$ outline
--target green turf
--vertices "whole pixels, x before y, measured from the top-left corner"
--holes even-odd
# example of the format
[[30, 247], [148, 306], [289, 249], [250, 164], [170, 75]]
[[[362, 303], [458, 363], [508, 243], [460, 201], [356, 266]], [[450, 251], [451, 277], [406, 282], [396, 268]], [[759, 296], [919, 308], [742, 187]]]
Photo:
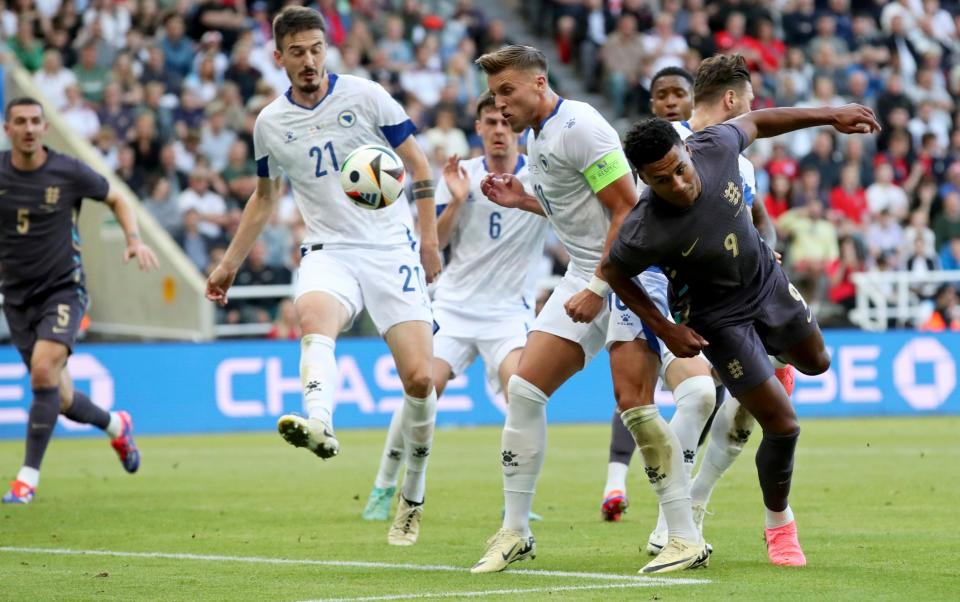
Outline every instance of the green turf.
[[[960, 600], [960, 418], [805, 421], [800, 445], [792, 499], [810, 566], [796, 571], [769, 566], [761, 538], [762, 513], [751, 448], [716, 490], [705, 532], [716, 549], [709, 568], [679, 574], [712, 581], [707, 585], [658, 586], [649, 588], [545, 591], [550, 587], [610, 584], [604, 581], [510, 573], [474, 576], [466, 573], [143, 558], [102, 557], [0, 552], [0, 600], [297, 600], [510, 589], [545, 588], [537, 593], [502, 595], [495, 599], [641, 600]], [[0, 546], [452, 565], [470, 567], [483, 552], [485, 539], [498, 528], [501, 505], [497, 429], [440, 430], [431, 459], [424, 529], [418, 546], [399, 550], [386, 545], [386, 523], [367, 523], [359, 518], [378, 461], [383, 432], [341, 431], [342, 455], [325, 463], [269, 434], [192, 437], [141, 437], [144, 460], [140, 474], [125, 475], [104, 439], [58, 440], [50, 448], [37, 501], [25, 507], [0, 506]], [[535, 524], [539, 557], [513, 567], [632, 575], [649, 557], [637, 554], [655, 519], [654, 498], [639, 469], [629, 479], [632, 507], [621, 524], [602, 524], [597, 513], [606, 471], [607, 426], [552, 426], [548, 456], [535, 505], [546, 521]], [[21, 442], [2, 442], [0, 459], [10, 477], [21, 458]]]

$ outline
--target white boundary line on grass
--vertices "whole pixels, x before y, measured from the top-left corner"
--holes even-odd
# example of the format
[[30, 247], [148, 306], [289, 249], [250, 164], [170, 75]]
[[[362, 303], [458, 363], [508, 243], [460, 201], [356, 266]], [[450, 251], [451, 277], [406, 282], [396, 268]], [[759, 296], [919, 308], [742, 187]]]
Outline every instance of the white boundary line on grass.
[[454, 591], [444, 592], [429, 592], [409, 594], [401, 594], [344, 598], [328, 598], [307, 600], [302, 602], [367, 602], [420, 599], [439, 598], [482, 597], [500, 595], [531, 594], [546, 593], [565, 591], [616, 589], [654, 587], [667, 585], [663, 583], [637, 579], [634, 583], [615, 583], [591, 585], [558, 586], [548, 587], [469, 591], [461, 592]]
[[[206, 555], [188, 553], [132, 552], [105, 550], [82, 550], [57, 548], [0, 546], [0, 552], [12, 553], [114, 557], [249, 563], [258, 564], [297, 565], [354, 568], [372, 568], [437, 572], [469, 572], [467, 567], [444, 565], [424, 565], [408, 563], [396, 563], [278, 558], [246, 556]], [[707, 579], [649, 577], [600, 573], [527, 569], [514, 569], [509, 574], [545, 577], [575, 578], [621, 582], [622, 584], [611, 584], [604, 587], [642, 587], [660, 585], [704, 585], [712, 582]], [[353, 600], [374, 600], [401, 599], [403, 598], [357, 598]], [[539, 591], [547, 591], [558, 588], [547, 588]], [[458, 595], [472, 595], [466, 592]], [[569, 587], [588, 587], [586, 586], [565, 586]], [[589, 586], [596, 589], [600, 586]], [[430, 594], [434, 597], [440, 594]]]

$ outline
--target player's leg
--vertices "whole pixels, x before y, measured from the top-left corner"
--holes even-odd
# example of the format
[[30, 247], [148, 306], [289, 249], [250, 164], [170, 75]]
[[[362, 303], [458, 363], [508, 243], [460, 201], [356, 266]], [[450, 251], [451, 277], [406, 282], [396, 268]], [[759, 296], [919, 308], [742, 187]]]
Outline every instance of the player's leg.
[[428, 459], [431, 449], [436, 415], [437, 397], [433, 384], [432, 365], [432, 338], [431, 325], [424, 321], [408, 321], [394, 325], [383, 336], [393, 355], [404, 390], [404, 402], [401, 415], [400, 428], [404, 443], [406, 471], [395, 521], [388, 535], [388, 542], [394, 545], [412, 545], [417, 540], [425, 493], [425, 482]]
[[669, 532], [668, 544], [659, 555], [641, 570], [645, 573], [661, 573], [704, 565], [708, 562], [708, 555], [693, 522], [689, 493], [689, 481], [684, 470], [681, 447], [676, 435], [662, 418], [653, 402], [660, 365], [660, 358], [642, 338], [628, 342], [614, 342], [609, 349], [615, 394], [623, 422], [634, 437], [644, 461], [648, 478], [656, 493], [665, 514]]
[[48, 340], [37, 340], [33, 346], [29, 356], [30, 378], [33, 399], [29, 410], [24, 460], [15, 480], [11, 484], [11, 489], [3, 498], [3, 503], [29, 503], [33, 498], [39, 482], [41, 464], [56, 425], [60, 410], [59, 387], [61, 373], [65, 365], [68, 354], [68, 348], [60, 342]]
[[[704, 357], [680, 358], [665, 354], [670, 360], [663, 371], [667, 385], [672, 390], [676, 406], [675, 412], [670, 422], [670, 428], [676, 434], [682, 450], [684, 470], [689, 482], [694, 466], [698, 444], [705, 426], [716, 406], [716, 390], [710, 367]], [[667, 524], [663, 508], [660, 508], [656, 527], [648, 539], [647, 551], [656, 555], [667, 542]]]
[[636, 449], [636, 443], [632, 435], [623, 424], [619, 410], [615, 408], [611, 421], [611, 430], [607, 476], [601, 508], [601, 517], [607, 521], [619, 521], [629, 505], [627, 494], [626, 479], [630, 462], [633, 454]]
[[132, 436], [133, 422], [128, 412], [124, 411], [109, 412], [99, 407], [83, 392], [75, 389], [68, 371], [65, 367], [61, 374], [60, 393], [60, 406], [62, 414], [75, 422], [93, 425], [106, 433], [125, 470], [131, 474], [138, 470], [140, 462], [140, 452]]

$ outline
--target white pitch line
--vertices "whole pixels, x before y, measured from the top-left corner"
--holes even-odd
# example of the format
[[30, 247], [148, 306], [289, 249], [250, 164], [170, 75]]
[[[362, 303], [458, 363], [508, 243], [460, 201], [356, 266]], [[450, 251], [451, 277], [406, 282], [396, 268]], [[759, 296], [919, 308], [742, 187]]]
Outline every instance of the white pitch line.
[[[106, 556], [110, 557], [232, 562], [261, 564], [321, 566], [327, 567], [366, 568], [408, 570], [434, 572], [457, 572], [464, 573], [469, 571], [467, 567], [444, 565], [425, 565], [406, 563], [391, 563], [375, 562], [276, 558], [247, 556], [206, 555], [185, 553], [141, 552], [131, 552], [104, 550], [77, 550], [73, 549], [0, 546], [0, 552], [34, 554]], [[701, 585], [710, 583], [709, 579], [647, 577], [601, 573], [524, 569], [511, 570], [509, 574], [545, 577], [557, 577], [626, 582], [632, 584], [667, 585]]]
[[440, 598], [481, 597], [499, 595], [530, 594], [564, 591], [639, 588], [663, 586], [663, 583], [648, 582], [648, 580], [629, 583], [617, 583], [590, 585], [556, 586], [552, 587], [507, 589], [458, 592], [454, 591], [446, 592], [434, 592], [343, 598], [328, 598], [308, 600], [302, 602], [367, 602], [418, 599]]

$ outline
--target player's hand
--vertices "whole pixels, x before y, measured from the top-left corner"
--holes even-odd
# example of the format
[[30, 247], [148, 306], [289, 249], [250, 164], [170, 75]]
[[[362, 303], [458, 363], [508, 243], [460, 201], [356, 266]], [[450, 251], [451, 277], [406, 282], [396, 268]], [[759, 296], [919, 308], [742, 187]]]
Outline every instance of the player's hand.
[[222, 306], [227, 305], [227, 292], [236, 277], [236, 270], [231, 271], [226, 269], [221, 263], [213, 271], [208, 278], [207, 282], [205, 295], [207, 299], [215, 302]]
[[441, 260], [438, 246], [434, 245], [420, 245], [421, 263], [424, 269], [425, 277], [427, 283], [432, 283], [439, 275], [441, 271]]
[[138, 239], [128, 244], [124, 254], [124, 263], [128, 263], [130, 259], [136, 257], [139, 269], [146, 272], [159, 267], [159, 263], [155, 254], [151, 248]]
[[701, 352], [703, 348], [709, 345], [707, 341], [692, 329], [684, 325], [673, 325], [664, 335], [660, 337], [666, 345], [675, 356], [683, 358], [695, 357]]
[[443, 167], [442, 173], [446, 184], [454, 201], [459, 202], [465, 201], [469, 194], [470, 182], [469, 177], [466, 171], [460, 164], [460, 159], [459, 155], [453, 154], [446, 162]]
[[521, 207], [526, 194], [521, 183], [513, 175], [505, 174], [490, 174], [485, 177], [481, 183], [481, 192], [494, 203], [507, 208], [516, 208]]
[[782, 254], [776, 251], [773, 251], [774, 256], [776, 261], [778, 265], [782, 265]]
[[863, 134], [880, 132], [881, 127], [872, 109], [862, 105], [854, 103], [850, 103], [835, 109], [833, 113], [834, 119], [833, 127], [839, 132], [847, 134]]
[[592, 291], [587, 289], [583, 289], [568, 299], [564, 305], [567, 315], [575, 322], [587, 323], [592, 321], [601, 311], [606, 300]]

